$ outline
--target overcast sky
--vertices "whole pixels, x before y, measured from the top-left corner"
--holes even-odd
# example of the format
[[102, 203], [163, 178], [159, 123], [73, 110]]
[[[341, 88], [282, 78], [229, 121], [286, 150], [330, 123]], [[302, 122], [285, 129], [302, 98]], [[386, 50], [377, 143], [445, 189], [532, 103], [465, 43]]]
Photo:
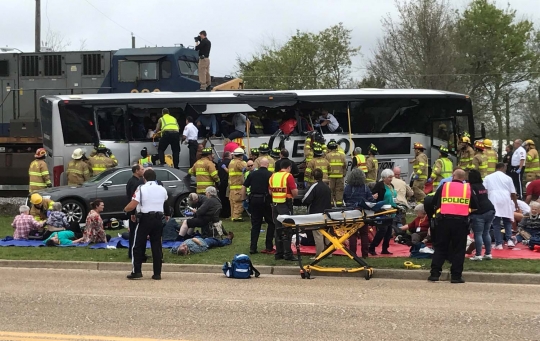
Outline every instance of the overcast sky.
[[[130, 32], [134, 32], [137, 39], [137, 48], [145, 45], [172, 46], [176, 43], [193, 46], [193, 38], [201, 30], [206, 30], [212, 43], [211, 62], [211, 73], [217, 77], [235, 72], [236, 56], [248, 57], [262, 42], [271, 40], [284, 41], [297, 30], [317, 32], [340, 22], [352, 30], [352, 44], [361, 47], [362, 55], [354, 60], [355, 76], [360, 76], [365, 62], [375, 47], [376, 41], [382, 34], [381, 17], [388, 13], [396, 17], [394, 0], [234, 0], [207, 0], [201, 1], [167, 0], [42, 0], [42, 41], [48, 30], [61, 32], [71, 42], [71, 50], [79, 50], [81, 39], [86, 39], [86, 50], [113, 50], [131, 46]], [[0, 24], [0, 46], [15, 47], [24, 51], [34, 51], [34, 0], [0, 0], [2, 10]], [[518, 17], [526, 17], [540, 24], [538, 7], [540, 0], [499, 0], [498, 4], [505, 7], [508, 2], [518, 13]], [[460, 9], [467, 4], [468, 0], [451, 0]]]

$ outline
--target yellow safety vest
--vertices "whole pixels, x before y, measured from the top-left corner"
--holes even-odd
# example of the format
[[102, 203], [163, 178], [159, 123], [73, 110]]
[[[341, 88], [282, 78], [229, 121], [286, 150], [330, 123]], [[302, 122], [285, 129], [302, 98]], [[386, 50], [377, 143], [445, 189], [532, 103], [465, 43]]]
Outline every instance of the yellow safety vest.
[[274, 173], [269, 180], [269, 184], [272, 195], [272, 199], [273, 203], [285, 203], [288, 197], [290, 198], [291, 196], [287, 194], [287, 180], [290, 175], [290, 173], [283, 171], [279, 171], [281, 172]]
[[161, 124], [161, 131], [174, 131], [179, 132], [179, 127], [176, 118], [175, 118], [169, 114], [165, 114], [160, 118]]
[[355, 158], [357, 163], [357, 167], [365, 173], [369, 172], [366, 164], [366, 159], [364, 155], [363, 154], [359, 154], [355, 156]]

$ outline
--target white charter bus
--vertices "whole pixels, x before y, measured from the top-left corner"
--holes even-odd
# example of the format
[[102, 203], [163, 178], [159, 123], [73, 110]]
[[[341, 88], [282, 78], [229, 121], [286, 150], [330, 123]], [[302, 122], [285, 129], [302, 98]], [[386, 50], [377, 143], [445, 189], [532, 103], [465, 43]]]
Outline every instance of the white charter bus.
[[[272, 147], [283, 146], [288, 149], [292, 160], [300, 164], [304, 159], [303, 150], [305, 135], [301, 132], [286, 136], [276, 129], [276, 122], [294, 112], [316, 120], [317, 116], [312, 115], [324, 107], [336, 117], [344, 132], [324, 134], [325, 140], [335, 139], [345, 151], [351, 163], [351, 154], [355, 147], [360, 146], [365, 154], [371, 142], [378, 147], [379, 170], [400, 166], [404, 178], [412, 173], [412, 165], [408, 162], [414, 157], [413, 144], [418, 141], [424, 145], [431, 164], [438, 156], [437, 145], [448, 145], [451, 151], [457, 144], [458, 134], [468, 131], [472, 138], [483, 129], [474, 126], [471, 100], [468, 95], [434, 90], [406, 89], [339, 89], [335, 90], [185, 92], [178, 93], [166, 92], [43, 96], [40, 101], [43, 142], [48, 154], [47, 160], [54, 186], [66, 185], [65, 171], [74, 149], [85, 148], [89, 152], [97, 142], [104, 143], [118, 159], [120, 166], [128, 166], [139, 160], [141, 148], [146, 147], [149, 154], [157, 154], [156, 142], [146, 136], [147, 124], [151, 124], [151, 116], [160, 115], [163, 108], [169, 108], [171, 114], [176, 116], [182, 132], [186, 116], [216, 115], [219, 129], [219, 123], [236, 113], [243, 113], [262, 120], [263, 134], [252, 134], [244, 139], [245, 145], [254, 148], [266, 141]], [[187, 169], [189, 165], [189, 154], [186, 146], [182, 145], [180, 156], [180, 168]], [[223, 138], [211, 139], [220, 155], [223, 150]]]

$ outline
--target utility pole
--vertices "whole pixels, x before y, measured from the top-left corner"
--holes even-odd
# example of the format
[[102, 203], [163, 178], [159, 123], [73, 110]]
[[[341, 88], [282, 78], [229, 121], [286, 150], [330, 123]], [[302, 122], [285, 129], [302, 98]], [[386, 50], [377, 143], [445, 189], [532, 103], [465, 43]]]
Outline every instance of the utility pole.
[[505, 96], [505, 101], [506, 107], [505, 106], [506, 125], [506, 136], [507, 144], [510, 144], [510, 102], [509, 93], [506, 93]]
[[36, 53], [40, 52], [41, 42], [41, 13], [40, 8], [41, 10], [40, 1], [42, 0], [35, 0], [36, 1], [35, 18], [35, 51]]
[[136, 48], [135, 43], [135, 37], [133, 33], [134, 32], [131, 32], [132, 46], [132, 48]]

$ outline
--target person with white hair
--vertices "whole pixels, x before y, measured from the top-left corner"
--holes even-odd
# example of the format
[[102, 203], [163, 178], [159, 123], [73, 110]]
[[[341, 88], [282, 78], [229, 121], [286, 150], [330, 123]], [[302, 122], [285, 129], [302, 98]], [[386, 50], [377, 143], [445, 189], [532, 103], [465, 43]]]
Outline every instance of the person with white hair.
[[524, 215], [523, 219], [521, 221], [518, 226], [519, 230], [519, 234], [521, 235], [524, 240], [529, 240], [532, 236], [540, 238], [540, 203], [536, 201], [530, 202], [530, 213]]
[[[374, 195], [377, 194], [377, 201], [383, 201], [385, 205], [390, 205], [393, 207], [397, 207], [397, 192], [392, 183], [394, 176], [393, 170], [389, 169], [384, 169], [381, 173], [380, 181], [376, 183], [372, 191]], [[383, 243], [381, 254], [391, 255], [392, 254], [388, 249], [390, 240], [392, 236], [391, 222], [385, 225], [377, 225], [377, 232], [369, 248], [369, 254], [374, 256], [377, 255], [375, 248], [378, 247], [382, 240]]]
[[218, 214], [222, 207], [216, 188], [212, 186], [206, 187], [205, 193], [206, 199], [201, 206], [197, 209], [193, 209], [194, 217], [191, 219], [184, 220], [181, 227], [180, 226], [179, 235], [180, 237], [184, 238], [189, 235], [193, 235], [194, 229], [197, 227], [204, 227], [211, 223]]
[[46, 223], [48, 231], [53, 232], [69, 229], [70, 225], [64, 212], [62, 212], [62, 204], [59, 202], [55, 202], [53, 205], [52, 210], [48, 218]]
[[15, 216], [15, 217], [12, 223], [14, 230], [13, 238], [16, 240], [24, 240], [28, 239], [30, 231], [34, 230], [41, 229], [46, 222], [38, 222], [33, 216], [29, 214], [30, 209], [27, 205], [23, 205], [19, 207], [19, 215]]
[[352, 165], [352, 169], [358, 168], [366, 174], [368, 170], [366, 162], [366, 157], [362, 153], [362, 148], [360, 147], [356, 147], [353, 152]]
[[430, 228], [429, 219], [424, 208], [424, 204], [419, 204], [413, 209], [416, 214], [416, 218], [408, 224], [401, 226], [401, 230], [405, 231], [408, 230], [411, 234], [411, 241], [410, 245], [416, 245], [424, 241], [428, 241], [429, 231]]

